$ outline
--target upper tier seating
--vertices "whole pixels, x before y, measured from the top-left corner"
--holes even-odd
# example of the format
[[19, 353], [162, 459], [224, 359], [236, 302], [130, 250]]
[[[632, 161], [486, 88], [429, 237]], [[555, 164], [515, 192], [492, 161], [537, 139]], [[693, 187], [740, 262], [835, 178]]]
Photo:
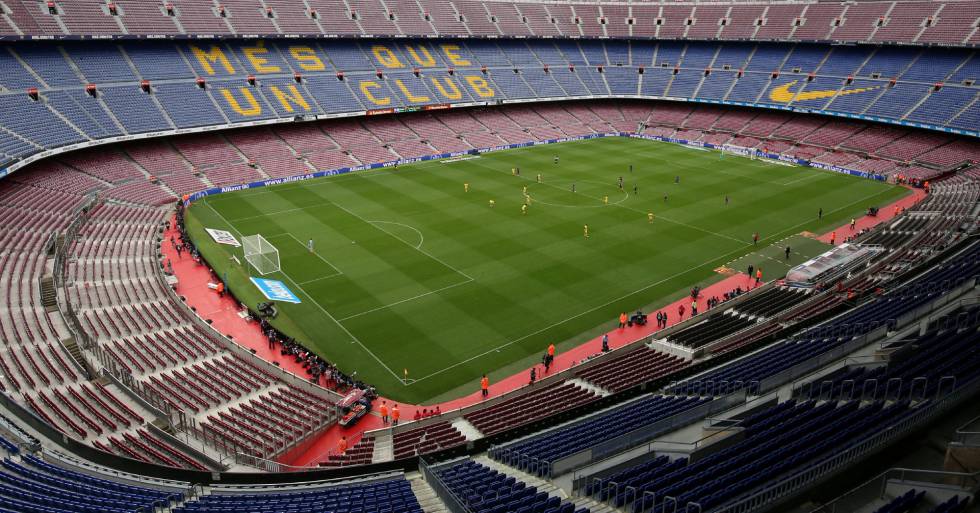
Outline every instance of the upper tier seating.
[[980, 11], [974, 3], [962, 1], [929, 2], [913, 0], [886, 1], [846, 6], [818, 4], [773, 4], [742, 2], [714, 6], [670, 5], [661, 10], [658, 5], [635, 5], [546, 2], [542, 4], [522, 1], [504, 3], [474, 0], [438, 0], [334, 3], [328, 0], [311, 0], [298, 4], [282, 0], [231, 0], [208, 7], [184, 0], [151, 5], [135, 0], [113, 2], [114, 12], [105, 4], [92, 1], [53, 1], [50, 8], [14, 2], [0, 25], [0, 37], [148, 34], [157, 35], [293, 34], [310, 35], [431, 36], [502, 35], [506, 36], [645, 37], [700, 39], [738, 39], [757, 38], [761, 40], [929, 43], [956, 44], [977, 43], [973, 30]]
[[[975, 135], [980, 117], [977, 83], [980, 69], [966, 49], [931, 50], [883, 48], [850, 52], [826, 45], [787, 46], [764, 43], [589, 42], [538, 40], [511, 42], [473, 39], [428, 41], [370, 40], [326, 43], [299, 40], [249, 43], [193, 42], [105, 45], [31, 43], [8, 48], [8, 57], [0, 57], [0, 165], [17, 161], [42, 150], [117, 136], [270, 119], [280, 119], [450, 104], [463, 102], [642, 94], [799, 108], [961, 130]], [[424, 124], [388, 134], [385, 124], [406, 128], [400, 122], [368, 121], [371, 138], [347, 137], [341, 122], [329, 136], [349, 154], [337, 155], [330, 144], [316, 150], [315, 166], [362, 163], [416, 157], [434, 153], [561, 137], [570, 133], [557, 128], [546, 112], [514, 120], [494, 111], [477, 118], [491, 134], [448, 133]], [[799, 120], [784, 113], [760, 114], [746, 126], [746, 136], [806, 141], [789, 153], [808, 159], [840, 145], [855, 148], [907, 164], [923, 161], [929, 169], [947, 169], [980, 157], [974, 148], [948, 145], [949, 135], [919, 136], [896, 145], [862, 132], [860, 124], [813, 117]], [[208, 161], [199, 158], [199, 145], [212, 145], [224, 136], [197, 135], [173, 141], [187, 163], [166, 173], [145, 172], [185, 191], [188, 171], [207, 173], [216, 186], [305, 173], [311, 168], [278, 141], [266, 138], [269, 130], [229, 135], [239, 150]], [[661, 105], [649, 123], [693, 130], [677, 133], [691, 139], [702, 137], [718, 120], [719, 108]], [[129, 162], [99, 168], [89, 155], [66, 164], [111, 183], [141, 179], [143, 170]], [[574, 117], [593, 132], [635, 131], [637, 124], [613, 112]], [[166, 192], [130, 186], [111, 193], [123, 200], [165, 202]], [[767, 147], [786, 150], [779, 142], [769, 142]], [[379, 139], [385, 147], [371, 152]], [[585, 127], [569, 128], [579, 136]], [[26, 92], [37, 89], [37, 101]]]

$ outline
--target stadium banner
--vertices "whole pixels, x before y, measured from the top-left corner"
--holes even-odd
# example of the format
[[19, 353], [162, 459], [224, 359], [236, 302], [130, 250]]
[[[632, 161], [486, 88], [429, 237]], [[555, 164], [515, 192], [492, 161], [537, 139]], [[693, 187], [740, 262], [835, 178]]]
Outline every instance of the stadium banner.
[[228, 231], [209, 228], [204, 228], [216, 243], [234, 246], [235, 247], [241, 247], [241, 245], [237, 239]]
[[302, 302], [282, 281], [251, 277], [249, 278], [252, 282], [264, 295], [269, 300], [298, 304]]

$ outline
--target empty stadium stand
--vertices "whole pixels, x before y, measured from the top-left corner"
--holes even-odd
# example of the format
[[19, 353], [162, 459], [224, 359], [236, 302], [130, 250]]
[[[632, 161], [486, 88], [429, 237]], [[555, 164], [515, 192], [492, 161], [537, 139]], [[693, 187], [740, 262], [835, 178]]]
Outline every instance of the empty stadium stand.
[[[745, 511], [813, 484], [807, 472], [890, 443], [949, 409], [977, 384], [980, 311], [974, 304], [946, 305], [947, 298], [977, 284], [980, 268], [975, 234], [980, 193], [980, 6], [972, 0], [821, 2], [656, 3], [448, 0], [0, 1], [0, 108], [0, 392], [10, 414], [0, 416], [0, 513], [309, 511], [414, 513], [444, 510], [497, 513], [587, 513], [591, 511]], [[336, 421], [331, 390], [288, 376], [238, 348], [187, 311], [165, 281], [158, 239], [176, 200], [202, 191], [439, 155], [473, 153], [519, 144], [591, 136], [649, 137], [698, 146], [738, 146], [767, 156], [878, 179], [932, 184], [923, 202], [854, 240], [883, 250], [864, 271], [842, 281], [839, 290], [800, 291], [775, 284], [721, 305], [664, 331], [659, 340], [636, 342], [480, 405], [364, 434], [344, 454], [331, 454], [316, 467], [292, 468], [275, 460], [310, 444]], [[971, 497], [934, 497], [914, 488], [881, 502], [879, 513], [966, 511]], [[721, 444], [634, 458], [653, 435], [690, 427], [703, 430]], [[617, 460], [599, 471], [575, 472], [573, 498], [539, 484], [555, 464], [588, 453], [563, 473], [613, 454]], [[870, 362], [842, 361], [875, 334], [896, 332]], [[743, 400], [745, 409], [719, 420], [708, 416]], [[489, 457], [425, 463], [489, 449]], [[390, 469], [416, 470], [419, 461], [428, 484]], [[296, 476], [243, 474], [260, 470], [301, 470]], [[781, 495], [760, 495], [777, 484]]]
[[[12, 48], [0, 61], [0, 127], [0, 160], [15, 170], [33, 155], [57, 148], [73, 148], [140, 134], [155, 134], [263, 120], [290, 121], [337, 114], [358, 114], [498, 101], [611, 96], [677, 98], [817, 112], [975, 135], [980, 119], [976, 85], [977, 62], [970, 51], [888, 47], [850, 54], [831, 46], [754, 43], [590, 42], [443, 40], [413, 44], [385, 39], [355, 42], [263, 41], [240, 43], [186, 42], [106, 45], [46, 44]], [[946, 134], [911, 133], [901, 141], [885, 131], [880, 143], [865, 142], [860, 123], [832, 121], [822, 117], [797, 118], [773, 112], [744, 125], [746, 136], [767, 138], [764, 148], [810, 160], [825, 156], [826, 164], [855, 166], [858, 170], [885, 173], [892, 168], [878, 169], [877, 159], [942, 171], [978, 159], [975, 145]], [[383, 161], [511, 143], [581, 134], [559, 130], [546, 117], [518, 115], [516, 120], [492, 111], [477, 118], [497, 137], [427, 132], [421, 138], [416, 130], [387, 131], [386, 126], [403, 127], [399, 121], [365, 121], [385, 144], [379, 152], [354, 154], [358, 160]], [[243, 149], [215, 160], [195, 160], [196, 146], [214, 146], [217, 136], [195, 137], [181, 143], [192, 173], [212, 169], [213, 186], [302, 174], [305, 166], [291, 158], [291, 151], [266, 137], [269, 131], [252, 131], [231, 141]], [[726, 139], [713, 134], [717, 108], [665, 103], [651, 118], [619, 115], [577, 118], [595, 132], [634, 132], [639, 125], [676, 127], [676, 138], [696, 140], [706, 136], [713, 142], [758, 147], [754, 139]], [[829, 150], [843, 144], [874, 154], [842, 162]], [[336, 129], [338, 146], [356, 148], [357, 138], [344, 138], [341, 122]], [[130, 164], [108, 177], [139, 176]], [[331, 166], [349, 162], [334, 153], [325, 163]], [[931, 174], [916, 167], [910, 174]]]

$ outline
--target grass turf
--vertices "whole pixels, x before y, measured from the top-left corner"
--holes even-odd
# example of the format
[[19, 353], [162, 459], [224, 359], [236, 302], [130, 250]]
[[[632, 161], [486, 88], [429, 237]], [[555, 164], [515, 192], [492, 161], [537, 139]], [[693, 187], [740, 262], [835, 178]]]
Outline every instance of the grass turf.
[[[252, 306], [265, 299], [248, 280], [249, 271], [229, 258], [234, 254], [243, 262], [241, 250], [213, 243], [203, 227], [232, 230], [237, 236], [260, 233], [279, 249], [282, 271], [265, 277], [283, 280], [302, 300], [302, 304], [281, 304], [276, 326], [396, 401], [414, 403], [444, 399], [476, 390], [480, 374], [503, 377], [538, 360], [549, 342], [567, 348], [609, 328], [618, 313], [683, 297], [692, 285], [722, 278], [713, 270], [726, 264], [740, 271], [750, 263], [765, 269], [767, 280], [827, 248], [822, 243], [796, 235], [805, 230], [819, 232], [858, 216], [869, 206], [883, 206], [906, 194], [903, 188], [809, 168], [791, 167], [665, 143], [625, 138], [604, 138], [495, 152], [457, 162], [434, 161], [224, 194], [194, 203], [185, 222], [193, 240], [239, 299]], [[532, 198], [527, 214], [521, 214], [524, 186]], [[794, 249], [788, 263], [782, 255], [786, 243]], [[750, 243], [753, 232], [761, 234], [758, 247]], [[512, 176], [511, 168], [520, 167], [521, 176]], [[305, 249], [312, 237], [316, 252]], [[615, 183], [624, 176], [623, 192]]]

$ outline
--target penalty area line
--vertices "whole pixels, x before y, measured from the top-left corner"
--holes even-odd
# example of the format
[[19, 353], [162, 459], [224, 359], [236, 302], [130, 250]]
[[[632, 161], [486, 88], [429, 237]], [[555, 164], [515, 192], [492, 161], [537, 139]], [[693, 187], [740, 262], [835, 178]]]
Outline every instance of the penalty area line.
[[[404, 379], [389, 367], [374, 353], [329, 312], [295, 280], [286, 273], [280, 269], [279, 273], [289, 281], [304, 295], [325, 315], [339, 327], [348, 336], [397, 380]], [[217, 215], [233, 230], [241, 237], [242, 233], [219, 212], [209, 205], [208, 206]]]

